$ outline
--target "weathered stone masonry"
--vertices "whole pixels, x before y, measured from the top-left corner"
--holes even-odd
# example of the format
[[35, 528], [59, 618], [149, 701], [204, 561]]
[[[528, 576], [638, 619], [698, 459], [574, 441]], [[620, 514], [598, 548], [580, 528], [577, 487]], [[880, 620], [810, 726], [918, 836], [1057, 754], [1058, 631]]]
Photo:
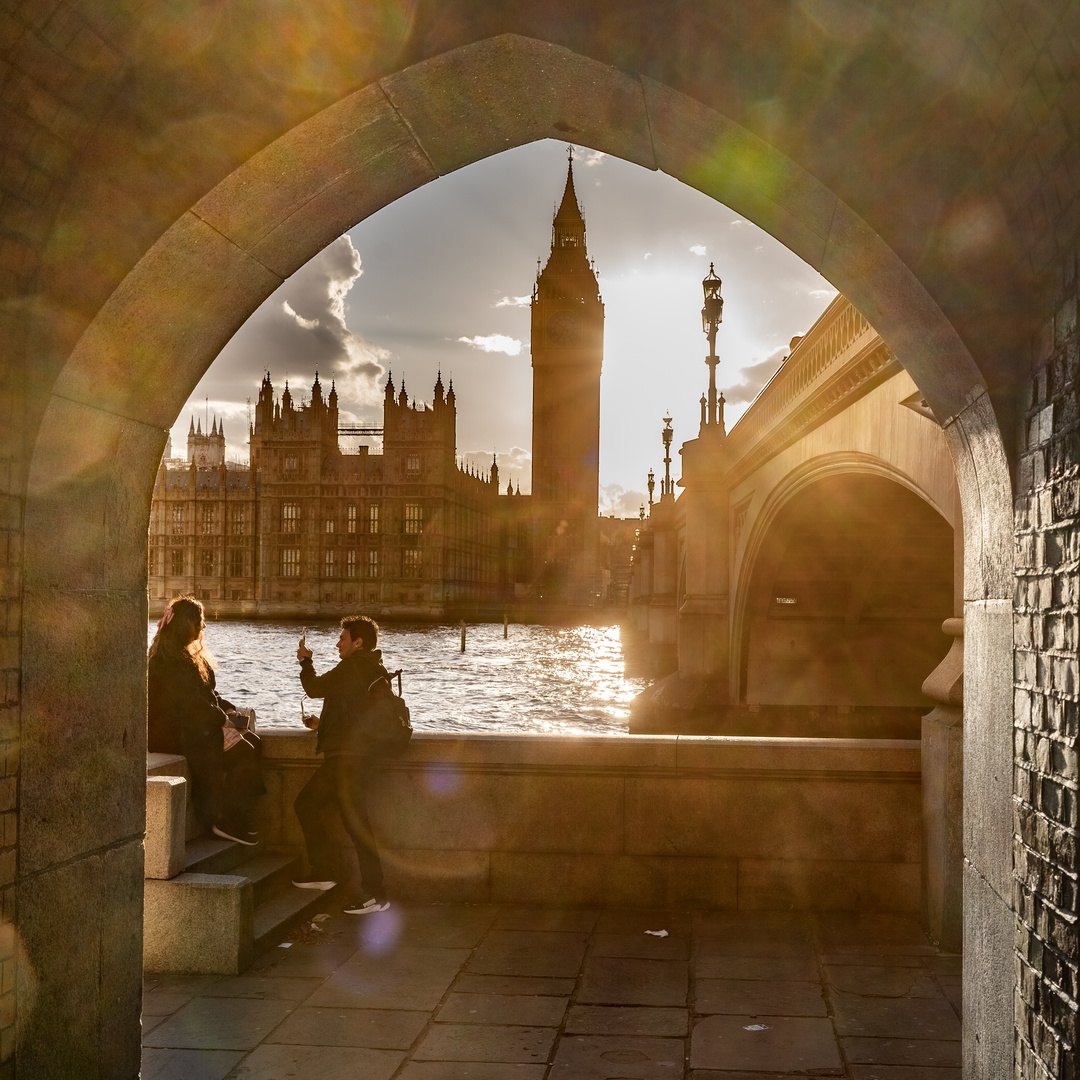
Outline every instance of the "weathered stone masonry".
[[1075, 259], [1068, 261], [1057, 308], [1034, 349], [1030, 406], [1025, 415], [1018, 472], [1015, 637], [1014, 903], [1017, 914], [1016, 1055], [1017, 1076], [1025, 1078], [1060, 1077], [1072, 1080], [1076, 1076], [1077, 1006], [1080, 984], [1077, 913], [1078, 743], [1078, 602], [1080, 598], [1080, 337], [1077, 324], [1078, 291]]
[[22, 536], [26, 469], [31, 453], [28, 432], [34, 431], [47, 388], [27, 378], [27, 365], [10, 361], [24, 355], [38, 263], [73, 164], [113, 89], [112, 78], [120, 69], [120, 58], [106, 40], [109, 22], [117, 30], [124, 20], [115, 12], [96, 27], [72, 6], [49, 3], [7, 4], [0, 17], [0, 127], [6, 133], [0, 163], [0, 310], [0, 512], [0, 964], [0, 1079], [14, 1076], [16, 981], [15, 883], [17, 870], [19, 725], [21, 700]]

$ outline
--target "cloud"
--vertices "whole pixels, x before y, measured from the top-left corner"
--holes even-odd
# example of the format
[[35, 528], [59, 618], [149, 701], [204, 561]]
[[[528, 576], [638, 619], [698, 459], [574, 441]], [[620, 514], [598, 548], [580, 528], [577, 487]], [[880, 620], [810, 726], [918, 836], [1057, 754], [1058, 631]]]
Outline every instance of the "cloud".
[[472, 337], [459, 337], [457, 340], [481, 351], [491, 353], [495, 352], [504, 353], [509, 356], [518, 356], [522, 349], [522, 341], [502, 334], [491, 334]]
[[[512, 482], [516, 491], [519, 485], [523, 494], [528, 494], [531, 488], [531, 453], [527, 450], [515, 445], [510, 452], [496, 453], [496, 460], [500, 473], [500, 490], [505, 491], [507, 482]], [[468, 450], [461, 453], [462, 461], [473, 466], [485, 474], [490, 468], [492, 457], [491, 451]]]
[[647, 252], [643, 255], [644, 260], [648, 260], [651, 256], [652, 252]]
[[696, 255], [702, 256], [706, 255], [707, 251], [706, 245], [702, 243], [698, 243], [690, 246], [689, 251]]
[[616, 483], [601, 486], [599, 492], [599, 513], [605, 516], [614, 515], [618, 517], [638, 517], [641, 505], [647, 505], [647, 494], [636, 490], [628, 490]]
[[600, 164], [607, 155], [603, 152], [575, 147], [573, 149], [573, 159], [583, 164], [587, 167], [594, 167]]
[[505, 295], [493, 305], [496, 308], [508, 307], [519, 308], [524, 308], [530, 306], [531, 300], [531, 295], [519, 296], [513, 296]]
[[831, 288], [813, 289], [808, 291], [807, 295], [814, 298], [829, 299], [835, 298], [838, 293], [837, 289]]
[[390, 352], [351, 330], [345, 322], [345, 300], [363, 273], [360, 256], [348, 235], [338, 238], [282, 284], [237, 333], [221, 353], [225, 363], [248, 367], [256, 361], [263, 370], [269, 369], [279, 388], [287, 373], [306, 385], [317, 370], [325, 382], [335, 378], [342, 402], [357, 406], [376, 405], [381, 401], [380, 384]]
[[788, 355], [788, 347], [780, 347], [775, 350], [764, 360], [750, 365], [740, 370], [739, 374], [741, 381], [737, 384], [722, 389], [726, 401], [732, 404], [740, 404], [752, 402], [757, 395], [781, 365]]

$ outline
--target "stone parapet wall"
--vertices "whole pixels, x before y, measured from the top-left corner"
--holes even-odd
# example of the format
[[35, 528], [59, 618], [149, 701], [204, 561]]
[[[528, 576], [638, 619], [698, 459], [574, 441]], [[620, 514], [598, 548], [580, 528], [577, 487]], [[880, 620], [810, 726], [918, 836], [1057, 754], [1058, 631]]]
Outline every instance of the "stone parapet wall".
[[[661, 737], [450, 736], [420, 732], [405, 757], [387, 764], [371, 791], [371, 817], [386, 863], [388, 889], [396, 896], [430, 901], [603, 904], [741, 909], [918, 911], [920, 882], [920, 743], [908, 741], [665, 736]], [[269, 793], [261, 826], [270, 847], [301, 851], [303, 841], [291, 804], [318, 763], [312, 733], [262, 731]]]
[[1077, 1048], [1077, 1000], [1080, 995], [1080, 951], [1077, 916], [1078, 742], [1078, 570], [1080, 563], [1080, 342], [1076, 264], [1072, 259], [1055, 310], [1036, 346], [1029, 405], [1024, 418], [1016, 509], [1017, 571], [1014, 625], [1015, 646], [1014, 903], [1017, 916], [1015, 1000], [1018, 1078], [1074, 1077]]

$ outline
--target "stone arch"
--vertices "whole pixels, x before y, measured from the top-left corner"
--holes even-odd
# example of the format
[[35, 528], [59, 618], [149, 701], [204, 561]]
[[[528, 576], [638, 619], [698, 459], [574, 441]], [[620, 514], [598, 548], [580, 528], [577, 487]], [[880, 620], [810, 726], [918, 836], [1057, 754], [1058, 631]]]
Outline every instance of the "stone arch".
[[[914, 478], [890, 463], [861, 452], [838, 452], [811, 459], [794, 470], [769, 492], [762, 506], [752, 522], [743, 557], [740, 563], [732, 605], [730, 683], [739, 702], [744, 699], [753, 589], [766, 541], [784, 510], [820, 482], [835, 477], [871, 477], [885, 480], [915, 496], [951, 527], [955, 525], [949, 507], [939, 505], [931, 493]], [[927, 668], [924, 678], [947, 651], [947, 641], [942, 637], [941, 652]], [[944, 612], [943, 618], [952, 612]]]
[[340, 233], [393, 199], [471, 161], [544, 137], [568, 138], [652, 169], [659, 168], [735, 209], [777, 237], [844, 292], [892, 346], [942, 422], [953, 451], [966, 521], [968, 640], [986, 674], [983, 691], [969, 696], [971, 769], [990, 779], [968, 824], [969, 857], [1000, 898], [1010, 895], [1009, 838], [1010, 741], [991, 700], [1009, 700], [1011, 561], [1011, 494], [1002, 440], [984, 381], [957, 333], [915, 274], [876, 232], [825, 185], [735, 122], [668, 86], [530, 38], [504, 36], [461, 47], [388, 76], [316, 114], [256, 154], [205, 195], [154, 243], [101, 307], [49, 389], [29, 469], [25, 515], [22, 746], [20, 786], [20, 931], [27, 964], [42, 989], [37, 1009], [20, 1006], [21, 1046], [44, 1036], [83, 1039], [87, 1023], [58, 1001], [46, 1015], [44, 1000], [71, 967], [55, 929], [72, 923], [63, 896], [38, 871], [69, 864], [73, 891], [89, 873], [114, 900], [103, 928], [116, 935], [117, 951], [93, 992], [110, 1001], [91, 1036], [137, 1041], [138, 932], [118, 927], [137, 923], [141, 904], [142, 750], [144, 734], [145, 537], [154, 472], [168, 428], [191, 389], [233, 332], [279, 282]]

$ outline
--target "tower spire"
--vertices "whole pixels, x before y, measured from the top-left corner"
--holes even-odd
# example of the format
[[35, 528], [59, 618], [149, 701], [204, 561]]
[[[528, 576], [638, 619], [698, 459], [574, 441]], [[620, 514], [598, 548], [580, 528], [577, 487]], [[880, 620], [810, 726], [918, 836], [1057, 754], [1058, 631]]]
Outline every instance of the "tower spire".
[[568, 166], [566, 183], [561, 203], [555, 215], [554, 221], [556, 225], [563, 224], [570, 224], [579, 225], [584, 229], [584, 219], [577, 199], [574, 185], [572, 148], [568, 148]]

